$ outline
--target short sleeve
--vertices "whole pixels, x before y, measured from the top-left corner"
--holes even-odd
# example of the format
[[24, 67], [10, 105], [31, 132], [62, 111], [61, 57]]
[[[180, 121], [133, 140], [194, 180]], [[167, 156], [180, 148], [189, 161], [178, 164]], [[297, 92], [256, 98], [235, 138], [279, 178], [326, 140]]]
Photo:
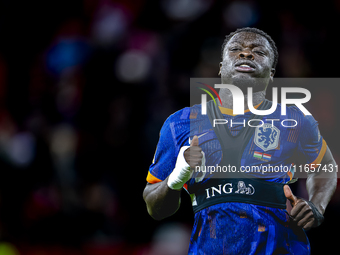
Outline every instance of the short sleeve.
[[155, 154], [151, 165], [150, 165], [148, 174], [146, 180], [150, 183], [156, 183], [165, 180], [167, 177], [173, 170], [175, 166], [178, 153], [175, 139], [174, 128], [173, 129], [174, 122], [171, 121], [171, 117], [169, 117], [164, 123], [161, 129], [160, 134], [159, 140], [157, 145]]
[[327, 145], [325, 141], [322, 137], [319, 130], [318, 126], [318, 122], [316, 121], [312, 115], [307, 115], [302, 118], [303, 123], [302, 124], [302, 128], [299, 143], [298, 149], [300, 154], [304, 155], [304, 162], [300, 162], [306, 164], [320, 164], [327, 149]]

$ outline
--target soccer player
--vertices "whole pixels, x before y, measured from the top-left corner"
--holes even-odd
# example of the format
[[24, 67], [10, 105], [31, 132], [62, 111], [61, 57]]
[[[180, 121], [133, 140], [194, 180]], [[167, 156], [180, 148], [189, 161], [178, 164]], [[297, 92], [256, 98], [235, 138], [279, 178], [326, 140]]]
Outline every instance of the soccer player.
[[[310, 244], [304, 231], [321, 224], [325, 210], [336, 188], [337, 176], [335, 170], [336, 164], [329, 148], [319, 132], [317, 123], [311, 115], [305, 115], [296, 107], [288, 107], [286, 116], [280, 116], [281, 108], [280, 104], [274, 113], [260, 117], [264, 123], [272, 123], [265, 120], [286, 118], [296, 120], [298, 124], [295, 128], [285, 128], [278, 122], [260, 127], [249, 127], [242, 124], [243, 119], [259, 118], [247, 109], [243, 115], [233, 115], [231, 90], [221, 88], [219, 94], [222, 103], [217, 106], [208, 101], [208, 115], [201, 114], [201, 106], [197, 105], [183, 109], [171, 115], [165, 122], [162, 128], [154, 159], [149, 169], [146, 186], [143, 195], [149, 214], [155, 219], [159, 220], [174, 214], [179, 207], [181, 190], [185, 189], [191, 196], [195, 219], [188, 254], [310, 254]], [[257, 28], [242, 28], [228, 35], [222, 47], [222, 60], [220, 67], [221, 83], [253, 88], [253, 106], [260, 110], [269, 109], [272, 103], [265, 99], [265, 91], [269, 82], [273, 79], [278, 58], [276, 46], [270, 36]], [[265, 179], [259, 179], [257, 173], [250, 173], [247, 178], [228, 178], [222, 175], [216, 177], [214, 172], [196, 171], [197, 167], [205, 166], [234, 166], [240, 169], [246, 166], [256, 166], [260, 169], [266, 166], [280, 166], [290, 171], [268, 172]], [[293, 181], [294, 167], [297, 163], [304, 164], [320, 164], [326, 171], [308, 172], [306, 184], [309, 200], [294, 196], [287, 183]], [[212, 127], [211, 118], [227, 119], [229, 124]], [[286, 211], [286, 199], [293, 205], [290, 214]], [[245, 109], [248, 108], [245, 98]]]

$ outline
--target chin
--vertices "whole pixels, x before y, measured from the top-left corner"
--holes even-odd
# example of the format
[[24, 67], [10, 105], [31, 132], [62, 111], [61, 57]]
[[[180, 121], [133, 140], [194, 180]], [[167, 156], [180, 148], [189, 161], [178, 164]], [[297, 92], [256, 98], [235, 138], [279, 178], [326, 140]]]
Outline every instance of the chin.
[[240, 73], [235, 76], [231, 77], [222, 77], [222, 83], [227, 84], [232, 84], [238, 87], [242, 90], [243, 93], [247, 93], [247, 89], [248, 87], [252, 87], [253, 88], [253, 92], [264, 91], [266, 88], [269, 82], [269, 78], [259, 78], [251, 76], [249, 73]]

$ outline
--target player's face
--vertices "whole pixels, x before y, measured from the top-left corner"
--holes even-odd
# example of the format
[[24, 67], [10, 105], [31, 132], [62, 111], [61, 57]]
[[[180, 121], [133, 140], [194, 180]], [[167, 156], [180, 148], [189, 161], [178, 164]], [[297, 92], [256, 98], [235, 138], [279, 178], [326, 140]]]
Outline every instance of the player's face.
[[272, 66], [274, 55], [270, 45], [266, 38], [255, 33], [249, 32], [240, 32], [232, 37], [224, 48], [223, 60], [220, 67], [222, 82], [225, 83], [230, 83], [230, 80], [238, 80], [238, 79], [257, 82], [255, 81], [261, 80], [261, 83], [265, 83], [265, 88], [273, 78], [275, 70]]

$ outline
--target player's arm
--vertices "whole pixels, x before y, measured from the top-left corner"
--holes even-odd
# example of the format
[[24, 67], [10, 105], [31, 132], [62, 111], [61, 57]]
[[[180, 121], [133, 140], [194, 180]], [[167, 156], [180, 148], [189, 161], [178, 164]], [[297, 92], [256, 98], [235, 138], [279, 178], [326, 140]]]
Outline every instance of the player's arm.
[[293, 207], [291, 211], [291, 215], [297, 225], [307, 230], [313, 227], [317, 227], [322, 223], [325, 210], [335, 190], [337, 181], [336, 164], [331, 152], [326, 143], [323, 139], [319, 131], [317, 121], [310, 115], [302, 117], [301, 135], [299, 135], [299, 143], [298, 152], [303, 154], [302, 161], [306, 161], [310, 166], [311, 171], [307, 172], [306, 188], [309, 196], [308, 201], [302, 198], [298, 198], [293, 195], [287, 185], [284, 187], [286, 196], [290, 200]]
[[201, 153], [201, 149], [198, 145], [198, 139], [196, 135], [192, 141], [190, 147], [186, 146], [182, 147], [178, 155], [175, 168], [169, 176], [163, 181], [156, 183], [152, 184], [148, 183], [145, 188], [143, 193], [143, 197], [146, 204], [148, 213], [156, 220], [160, 220], [170, 216], [175, 213], [178, 209], [180, 204], [180, 193], [183, 186], [191, 177], [193, 170], [196, 166], [200, 166], [202, 160], [203, 154]]
[[290, 201], [293, 207], [290, 214], [296, 224], [300, 227], [304, 228], [305, 230], [309, 230], [310, 228], [319, 226], [323, 220], [323, 215], [328, 204], [336, 188], [337, 182], [336, 163], [328, 146], [321, 162], [322, 171], [309, 172], [307, 177], [306, 186], [309, 196], [309, 201], [304, 200], [303, 198], [299, 198], [293, 195], [289, 187], [285, 184], [284, 191], [286, 196]]
[[313, 203], [317, 208], [321, 214], [324, 214], [326, 208], [336, 188], [337, 182], [336, 163], [329, 148], [327, 147], [325, 154], [320, 165], [326, 169], [321, 171], [312, 173], [308, 173], [307, 181], [306, 182], [306, 186], [309, 196], [309, 200], [313, 202]]
[[146, 204], [149, 215], [155, 219], [160, 220], [170, 216], [175, 213], [178, 209], [180, 205], [181, 195], [181, 190], [174, 190], [170, 188], [167, 184], [169, 176], [164, 181], [152, 184], [148, 183], [145, 188], [143, 194], [143, 198]]

